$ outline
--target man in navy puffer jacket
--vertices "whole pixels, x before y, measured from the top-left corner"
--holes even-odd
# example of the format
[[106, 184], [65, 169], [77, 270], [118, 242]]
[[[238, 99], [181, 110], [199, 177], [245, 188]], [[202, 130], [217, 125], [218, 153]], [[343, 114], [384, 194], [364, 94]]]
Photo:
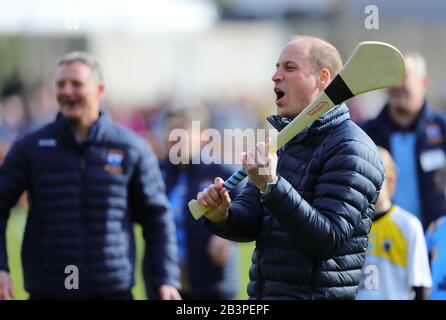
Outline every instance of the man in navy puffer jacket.
[[134, 286], [135, 247], [133, 231], [133, 221], [139, 222], [142, 226], [150, 263], [147, 274], [153, 291], [163, 299], [178, 299], [179, 274], [174, 222], [169, 211], [162, 178], [156, 158], [145, 141], [129, 130], [113, 124], [107, 114], [99, 112], [99, 103], [104, 91], [101, 72], [97, 63], [90, 55], [80, 52], [73, 52], [63, 57], [58, 66], [55, 79], [56, 98], [60, 107], [60, 113], [54, 122], [24, 136], [14, 143], [0, 169], [0, 300], [10, 298], [12, 294], [12, 284], [9, 276], [5, 240], [5, 229], [10, 209], [24, 190], [28, 190], [29, 210], [23, 244], [22, 253], [25, 287], [32, 299], [132, 299], [130, 289]]
[[[379, 190], [383, 182], [384, 170], [375, 146], [368, 136], [355, 124], [351, 121], [347, 107], [341, 104], [321, 117], [278, 151], [278, 157], [269, 153], [264, 143], [260, 143], [253, 149], [243, 155], [243, 165], [248, 174], [249, 182], [232, 204], [220, 178], [197, 196], [198, 202], [211, 208], [203, 221], [212, 232], [222, 237], [236, 241], [256, 241], [256, 247], [253, 254], [248, 293], [251, 299], [353, 299], [356, 294], [365, 257], [371, 223]], [[333, 46], [319, 39], [311, 37], [299, 37], [285, 46], [276, 65], [277, 69], [272, 78], [275, 84], [277, 115], [268, 119], [279, 131], [323, 90], [342, 67], [340, 56]]]

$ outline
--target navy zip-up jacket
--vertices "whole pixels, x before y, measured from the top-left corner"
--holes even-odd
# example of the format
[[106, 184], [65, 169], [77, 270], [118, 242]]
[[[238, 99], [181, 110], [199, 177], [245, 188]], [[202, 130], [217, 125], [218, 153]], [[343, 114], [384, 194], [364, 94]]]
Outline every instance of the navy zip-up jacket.
[[[77, 142], [67, 120], [59, 114], [54, 122], [17, 140], [13, 145], [0, 169], [0, 270], [8, 270], [5, 236], [5, 229], [10, 209], [24, 190], [28, 191], [29, 209], [22, 250], [22, 258], [25, 287], [30, 294], [63, 297], [82, 295], [104, 295], [130, 290], [134, 284], [135, 247], [133, 231], [133, 221], [142, 224], [146, 245], [146, 254], [150, 256], [150, 268], [145, 276], [150, 278], [151, 285], [155, 288], [162, 284], [180, 285], [174, 222], [169, 211], [163, 182], [156, 159], [149, 146], [143, 139], [127, 129], [114, 124], [104, 112], [99, 118], [92, 127], [86, 140], [81, 143]], [[65, 267], [75, 265], [79, 271], [79, 290], [69, 290], [65, 289]]]
[[[259, 190], [250, 182], [230, 206], [228, 222], [221, 225], [213, 225], [206, 218], [204, 223], [213, 232], [225, 238], [237, 241], [256, 241], [249, 276], [248, 293], [251, 299], [354, 299], [364, 262], [375, 205], [384, 176], [384, 170], [374, 143], [358, 126], [351, 121], [347, 107], [343, 103], [326, 114], [286, 144], [278, 153], [279, 160], [277, 170], [279, 177], [277, 184], [266, 197], [261, 197]], [[279, 130], [283, 129], [290, 121], [273, 115], [269, 120]]]
[[[446, 115], [434, 109], [425, 101], [424, 105], [417, 119], [407, 131], [415, 132], [416, 138], [415, 152], [417, 175], [419, 187], [419, 199], [421, 206], [421, 222], [426, 230], [430, 223], [443, 216], [446, 211], [446, 199], [444, 191], [445, 172], [444, 167], [444, 163], [433, 170], [426, 171], [422, 168], [420, 160], [421, 156], [425, 153], [439, 150], [446, 154]], [[361, 126], [366, 133], [372, 138], [375, 143], [391, 151], [390, 138], [395, 131], [403, 131], [392, 120], [389, 115], [387, 104], [375, 119], [365, 122]]]

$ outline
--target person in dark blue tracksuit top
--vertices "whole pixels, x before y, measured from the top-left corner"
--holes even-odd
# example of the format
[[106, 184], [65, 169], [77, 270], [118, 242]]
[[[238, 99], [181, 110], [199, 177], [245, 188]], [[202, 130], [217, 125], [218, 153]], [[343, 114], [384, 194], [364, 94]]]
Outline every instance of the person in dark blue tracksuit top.
[[[269, 154], [264, 142], [243, 155], [243, 164], [250, 180], [232, 204], [221, 178], [216, 178], [215, 183], [198, 194], [197, 202], [210, 208], [203, 221], [206, 227], [219, 236], [236, 241], [256, 241], [249, 276], [248, 292], [250, 299], [355, 299], [365, 258], [371, 224], [379, 191], [383, 182], [384, 170], [375, 145], [367, 135], [350, 119], [349, 112], [345, 104], [340, 104], [309, 126], [280, 149], [277, 156]], [[311, 37], [300, 37], [285, 46], [276, 65], [277, 69], [272, 78], [275, 84], [277, 115], [270, 117], [270, 121], [279, 132], [316, 97], [329, 83], [342, 67], [342, 62], [336, 49], [325, 41]]]
[[413, 52], [405, 54], [405, 66], [406, 76], [403, 85], [388, 89], [388, 102], [376, 118], [360, 124], [364, 131], [372, 138], [374, 142], [390, 151], [395, 161], [399, 173], [396, 191], [392, 201], [420, 219], [425, 229], [433, 222], [443, 215], [446, 210], [446, 198], [442, 181], [445, 181], [446, 155], [446, 114], [433, 108], [428, 102], [426, 97], [428, 81], [425, 59], [418, 53]]
[[0, 299], [9, 299], [12, 294], [12, 284], [9, 274], [5, 238], [5, 229], [10, 209], [24, 190], [28, 191], [29, 209], [22, 250], [22, 258], [25, 288], [33, 299], [132, 299], [130, 289], [134, 286], [135, 245], [133, 231], [133, 221], [142, 224], [149, 264], [146, 275], [153, 292], [163, 299], [179, 299], [179, 279], [178, 256], [173, 219], [169, 210], [164, 186], [156, 158], [145, 141], [129, 130], [113, 124], [107, 114], [99, 111], [99, 103], [104, 91], [104, 87], [100, 68], [94, 58], [84, 52], [73, 52], [64, 56], [58, 64], [55, 80], [56, 98], [61, 110], [55, 121], [18, 139], [13, 145], [0, 169]]
[[[192, 121], [200, 121], [200, 126], [203, 130], [207, 127], [208, 121], [207, 110], [184, 103], [170, 108], [166, 115], [166, 122], [169, 135], [173, 132], [181, 130], [179, 136], [189, 142], [187, 148], [183, 148], [185, 153], [181, 159], [175, 159], [174, 152], [169, 152], [169, 156], [161, 161], [161, 169], [166, 185], [169, 200], [176, 224], [181, 273], [181, 295], [184, 300], [210, 300], [235, 299], [239, 289], [239, 267], [238, 250], [234, 243], [211, 233], [195, 221], [189, 211], [187, 204], [198, 192], [212, 183], [214, 176], [218, 175], [227, 178], [232, 174], [228, 167], [217, 163], [203, 164], [200, 153], [201, 130], [193, 130]], [[171, 150], [175, 150], [175, 146], [179, 143], [174, 137], [169, 143]], [[235, 197], [240, 190], [237, 188], [231, 192], [230, 197]]]

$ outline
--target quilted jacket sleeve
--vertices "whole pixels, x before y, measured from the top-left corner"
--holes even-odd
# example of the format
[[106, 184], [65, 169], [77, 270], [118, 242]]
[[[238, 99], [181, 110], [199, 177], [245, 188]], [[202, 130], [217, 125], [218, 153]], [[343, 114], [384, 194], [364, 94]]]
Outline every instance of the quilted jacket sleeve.
[[14, 206], [22, 192], [25, 190], [27, 184], [26, 165], [25, 155], [20, 142], [17, 142], [13, 144], [3, 163], [0, 167], [0, 270], [4, 270], [8, 271], [8, 265], [6, 247], [6, 227], [10, 209]]
[[338, 141], [328, 148], [321, 148], [320, 158], [321, 170], [314, 188], [311, 203], [307, 202], [292, 186], [288, 181], [281, 177], [276, 186], [266, 198], [262, 200], [264, 205], [284, 228], [293, 235], [304, 249], [319, 260], [327, 260], [337, 255], [351, 238], [363, 215], [370, 211], [368, 206], [374, 207], [383, 179], [383, 172], [382, 164], [375, 149], [359, 140]]
[[263, 208], [260, 199], [260, 192], [255, 186], [248, 182], [243, 190], [238, 195], [232, 203], [229, 212], [229, 219], [225, 224], [219, 225], [212, 224], [207, 218], [203, 217], [204, 224], [211, 232], [223, 238], [239, 242], [248, 242], [256, 240], [261, 226], [263, 214]]

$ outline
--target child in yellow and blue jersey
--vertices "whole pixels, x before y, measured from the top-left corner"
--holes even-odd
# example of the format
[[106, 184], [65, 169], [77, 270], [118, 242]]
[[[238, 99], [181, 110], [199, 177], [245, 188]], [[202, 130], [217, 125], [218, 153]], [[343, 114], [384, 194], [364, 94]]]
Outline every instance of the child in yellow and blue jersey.
[[363, 269], [363, 275], [357, 298], [361, 300], [421, 300], [426, 298], [428, 290], [432, 284], [428, 255], [421, 222], [415, 216], [391, 202], [396, 187], [396, 175], [393, 161], [388, 151], [383, 148], [378, 147], [385, 169], [386, 177], [376, 205], [376, 211], [369, 237], [369, 242], [367, 251], [366, 262]]

